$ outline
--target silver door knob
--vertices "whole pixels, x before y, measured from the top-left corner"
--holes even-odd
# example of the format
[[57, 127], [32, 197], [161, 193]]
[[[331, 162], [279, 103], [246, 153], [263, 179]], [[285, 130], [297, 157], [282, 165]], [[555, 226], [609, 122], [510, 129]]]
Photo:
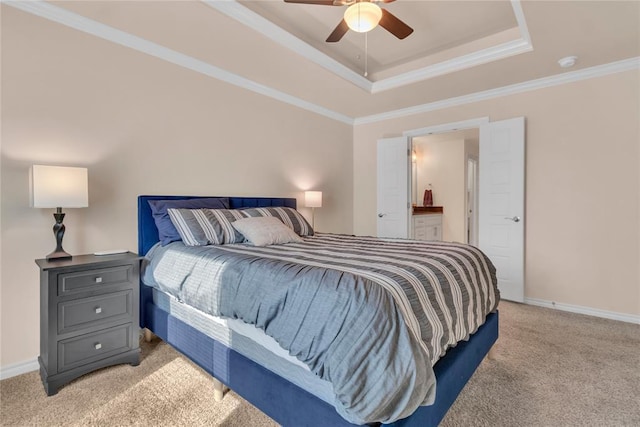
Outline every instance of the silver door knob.
[[380, 213], [378, 215], [379, 219], [380, 218], [384, 217], [386, 214]]
[[514, 222], [518, 222], [520, 221], [520, 217], [519, 216], [515, 216], [513, 217], [505, 217], [505, 219], [510, 220]]

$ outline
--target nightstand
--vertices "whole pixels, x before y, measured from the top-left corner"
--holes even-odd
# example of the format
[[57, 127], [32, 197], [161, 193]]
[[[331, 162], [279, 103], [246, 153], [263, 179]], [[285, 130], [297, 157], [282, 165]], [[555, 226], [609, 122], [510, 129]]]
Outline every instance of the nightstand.
[[66, 260], [52, 261], [41, 259], [35, 260], [40, 269], [40, 352], [39, 361], [41, 378], [47, 395], [55, 395], [60, 387], [78, 377], [100, 368], [121, 363], [139, 365], [139, 272], [141, 256], [128, 252], [123, 254], [101, 256], [81, 255]]

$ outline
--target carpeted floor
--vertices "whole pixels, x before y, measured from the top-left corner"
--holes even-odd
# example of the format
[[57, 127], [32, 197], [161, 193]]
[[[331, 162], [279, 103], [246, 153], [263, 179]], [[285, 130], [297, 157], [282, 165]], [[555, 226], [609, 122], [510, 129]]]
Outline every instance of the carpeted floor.
[[[500, 338], [498, 342], [496, 359], [484, 361], [441, 423], [442, 427], [467, 426], [640, 426], [640, 325], [636, 325], [518, 304], [502, 302], [500, 306]], [[135, 425], [172, 426], [271, 426], [277, 424], [230, 391], [220, 403], [213, 402], [211, 378], [164, 343], [155, 341], [143, 345], [142, 363], [137, 367], [124, 365], [108, 368], [86, 375], [62, 388], [56, 396], [46, 397], [37, 371], [0, 381], [0, 423], [4, 426], [54, 425], [67, 426], [112, 426]]]

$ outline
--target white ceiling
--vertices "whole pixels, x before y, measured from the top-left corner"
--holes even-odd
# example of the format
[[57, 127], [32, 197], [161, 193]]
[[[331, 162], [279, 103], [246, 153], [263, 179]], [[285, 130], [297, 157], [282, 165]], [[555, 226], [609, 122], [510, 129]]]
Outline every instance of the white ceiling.
[[[640, 1], [635, 1], [450, 1], [422, 1], [400, 0], [383, 6], [416, 30], [401, 42], [380, 27], [369, 33], [369, 79], [362, 77], [363, 34], [348, 33], [340, 42], [329, 46], [324, 41], [341, 18], [343, 7], [286, 4], [280, 1], [223, 1], [209, 0], [165, 1], [143, 0], [138, 1], [100, 1], [2, 2], [3, 19], [21, 19], [24, 25], [35, 25], [43, 18], [143, 52], [192, 70], [348, 123], [401, 114], [444, 104], [455, 105], [458, 99], [480, 99], [508, 87], [535, 87], [535, 82], [568, 81], [575, 76], [593, 76], [596, 71], [638, 68], [640, 52]], [[578, 55], [576, 66], [569, 70], [558, 67], [557, 60], [568, 55]]]

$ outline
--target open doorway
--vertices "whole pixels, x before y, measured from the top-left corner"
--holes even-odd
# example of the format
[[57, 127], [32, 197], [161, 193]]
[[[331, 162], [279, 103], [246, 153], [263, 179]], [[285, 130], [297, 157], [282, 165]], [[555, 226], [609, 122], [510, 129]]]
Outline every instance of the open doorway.
[[[477, 206], [479, 146], [479, 127], [411, 137], [412, 157], [411, 191], [412, 203], [412, 237], [417, 238], [425, 236], [425, 240], [442, 240], [477, 245], [478, 211]], [[424, 223], [432, 227], [440, 227], [440, 232], [429, 229], [425, 232], [421, 229]], [[425, 198], [425, 191], [431, 193]]]

